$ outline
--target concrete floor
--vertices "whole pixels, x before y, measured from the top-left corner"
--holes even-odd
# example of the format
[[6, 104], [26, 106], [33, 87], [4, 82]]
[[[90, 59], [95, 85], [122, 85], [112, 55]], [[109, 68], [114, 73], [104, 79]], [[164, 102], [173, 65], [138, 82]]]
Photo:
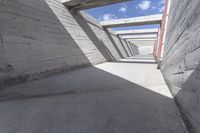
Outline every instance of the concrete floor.
[[1, 97], [0, 108], [0, 133], [185, 133], [186, 131], [180, 117], [179, 116], [171, 95], [165, 83], [159, 70], [156, 69], [157, 65], [153, 61], [152, 57], [144, 56], [136, 56], [110, 63], [106, 63], [87, 68], [74, 71], [27, 83], [3, 89], [0, 93]]

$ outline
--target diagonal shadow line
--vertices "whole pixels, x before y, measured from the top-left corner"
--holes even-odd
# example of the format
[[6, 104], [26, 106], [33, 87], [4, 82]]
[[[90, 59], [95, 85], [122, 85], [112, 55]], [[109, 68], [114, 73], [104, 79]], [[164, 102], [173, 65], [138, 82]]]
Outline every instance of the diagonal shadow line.
[[[19, 102], [18, 100], [8, 101], [12, 104], [7, 104], [0, 109], [6, 108], [5, 110], [1, 111], [1, 115], [8, 115], [15, 113], [10, 118], [4, 117], [5, 124], [1, 124], [1, 129], [6, 127], [13, 128], [13, 124], [10, 125], [10, 121], [11, 122], [21, 119], [17, 124], [20, 125], [26, 121], [28, 117], [34, 125], [34, 130], [39, 131], [42, 121], [35, 120], [35, 118], [43, 117], [44, 113], [49, 112], [56, 115], [51, 120], [57, 121], [66, 126], [67, 125], [63, 122], [58, 120], [65, 118], [71, 118], [64, 122], [76, 122], [83, 124], [84, 127], [83, 121], [87, 123], [87, 120], [83, 119], [87, 115], [97, 121], [92, 121], [87, 128], [92, 129], [93, 125], [99, 124], [99, 120], [105, 120], [107, 121], [108, 117], [118, 118], [113, 120], [110, 124], [115, 125], [116, 121], [126, 118], [124, 122], [120, 122], [121, 127], [119, 127], [120, 131], [133, 132], [146, 132], [150, 131], [155, 132], [155, 126], [159, 127], [156, 131], [164, 132], [172, 126], [172, 122], [176, 122], [177, 127], [181, 128], [182, 123], [179, 120], [178, 115], [173, 115], [177, 113], [174, 105], [173, 107], [173, 99], [170, 98], [162, 94], [160, 94], [151, 90], [147, 87], [144, 87], [125, 78], [115, 75], [111, 72], [93, 67], [88, 68], [80, 70], [78, 73], [74, 73], [71, 75], [66, 74], [61, 77], [64, 82], [56, 82], [55, 78], [60, 78], [58, 77], [54, 77], [51, 79], [44, 79], [38, 84], [34, 88], [40, 94], [43, 92], [48, 92], [47, 94], [45, 93], [42, 97], [33, 95], [29, 90], [32, 88], [27, 86], [31, 86], [31, 83], [26, 84], [16, 88], [18, 94], [20, 94], [19, 88], [24, 88], [24, 90], [20, 90], [28, 92], [25, 97], [18, 97]], [[29, 116], [23, 116], [17, 117], [18, 114], [21, 114], [22, 109], [26, 114], [30, 113], [31, 107], [36, 107], [37, 110], [36, 115]], [[49, 109], [56, 109], [56, 111], [61, 109], [62, 112], [67, 112], [71, 113], [72, 112], [76, 114], [73, 118], [68, 115], [59, 115]], [[80, 76], [81, 73], [88, 73], [87, 77], [95, 82], [95, 85], [88, 82], [88, 86], [84, 88], [88, 80], [81, 77]], [[70, 83], [74, 79], [82, 81], [77, 86], [70, 88], [66, 82]], [[82, 114], [82, 111], [78, 111], [76, 107], [80, 107], [80, 106], [85, 108], [82, 108], [87, 114], [81, 115], [77, 115], [78, 114]], [[49, 87], [54, 83], [52, 94], [49, 94]], [[146, 127], [144, 130], [144, 126], [133, 126], [136, 122], [140, 125], [145, 125]], [[178, 131], [182, 132], [176, 128], [174, 128], [170, 131], [174, 132]], [[16, 106], [12, 107], [13, 103], [18, 106], [17, 110], [13, 110]], [[102, 115], [95, 115], [98, 113], [107, 115], [102, 119]], [[58, 91], [58, 86], [63, 89], [62, 93]], [[162, 112], [169, 108], [171, 113]], [[77, 118], [77, 117], [85, 120], [80, 122], [80, 119], [76, 119], [74, 121], [74, 117]], [[102, 129], [109, 129], [111, 128], [105, 125]], [[104, 83], [104, 79], [109, 79], [110, 82]], [[148, 113], [144, 111], [147, 107], [150, 111]], [[157, 119], [153, 119], [153, 126], [151, 120], [152, 116]], [[72, 128], [66, 127], [68, 128], [63, 128], [67, 131]], [[56, 126], [53, 128], [59, 129], [61, 126]], [[73, 129], [83, 129], [78, 126]], [[126, 127], [127, 121], [131, 122]], [[163, 130], [163, 122], [166, 128]], [[98, 131], [99, 128], [94, 128], [97, 129], [91, 131]], [[75, 89], [79, 86], [82, 89]], [[68, 76], [73, 77], [68, 80]], [[47, 85], [46, 87], [42, 86], [46, 83]], [[141, 118], [145, 118], [145, 122], [143, 119], [139, 121]], [[24, 110], [22, 107], [29, 108]], [[77, 100], [78, 98], [78, 102], [71, 102]], [[155, 101], [158, 101], [158, 104], [155, 104]], [[93, 88], [98, 85], [97, 89]], [[9, 89], [13, 91], [13, 87]], [[155, 112], [159, 111], [159, 115]], [[95, 114], [91, 116], [91, 112]], [[46, 126], [46, 122], [42, 126]], [[109, 87], [104, 85], [111, 85]], [[10, 93], [9, 90], [6, 94]], [[99, 108], [100, 105], [103, 108]], [[48, 119], [44, 119], [45, 122]], [[38, 125], [37, 122], [41, 122]], [[168, 120], [170, 121], [166, 121], [165, 118]], [[168, 115], [170, 117], [167, 119]], [[72, 108], [72, 110], [68, 108]], [[8, 125], [12, 127], [6, 126]]]
[[[65, 27], [66, 25], [61, 21], [61, 17], [58, 14], [58, 12], [53, 5], [52, 5], [48, 2], [44, 0], [40, 3], [44, 4], [48, 14], [51, 15], [51, 19], [54, 20], [54, 24], [57, 28], [56, 32], [59, 31], [57, 34], [61, 34], [63, 35], [63, 39], [61, 44], [58, 40], [54, 45], [55, 45], [59, 46], [60, 44], [63, 48], [64, 45], [71, 45], [73, 49], [77, 50], [73, 52], [69, 50], [68, 52], [73, 54], [72, 55], [70, 55], [75, 57], [79, 54], [79, 58], [82, 58], [81, 63], [70, 63], [70, 61], [65, 61], [59, 67], [56, 65], [52, 67], [46, 67], [45, 69], [39, 70], [36, 73], [36, 69], [35, 71], [28, 70], [30, 71], [28, 73], [12, 74], [14, 70], [9, 70], [8, 72], [8, 76], [4, 77], [0, 79], [0, 89], [7, 86], [12, 86], [17, 84], [21, 84], [27, 82], [44, 78], [59, 74], [63, 72], [67, 72], [85, 67], [91, 66], [92, 65], [90, 61], [88, 59], [87, 55], [85, 55], [79, 46], [74, 40], [72, 36], [69, 32]], [[48, 31], [40, 30], [38, 30], [38, 32], [41, 32], [41, 37], [43, 41], [42, 43], [43, 43], [50, 38], [46, 36], [42, 36]], [[27, 38], [27, 40], [36, 41], [34, 40], [38, 40], [33, 37], [32, 33], [31, 35], [22, 36], [23, 38]], [[8, 68], [13, 69], [11, 64], [4, 63], [6, 69]], [[26, 1], [22, 1], [18, 3], [21, 3], [19, 7], [23, 7], [25, 5], [21, 4]], [[42, 18], [41, 20], [41, 24], [46, 23]], [[27, 41], [27, 43], [35, 43]], [[61, 54], [62, 56], [66, 56], [67, 55]], [[48, 60], [52, 59], [52, 57], [51, 56]], [[76, 56], [74, 56], [74, 54], [78, 54]], [[75, 58], [73, 59], [77, 60], [79, 59]], [[22, 31], [25, 29], [21, 29]], [[56, 36], [52, 36], [50, 37], [54, 37]], [[1, 39], [0, 41], [2, 41], [2, 37]], [[1, 52], [0, 53], [1, 56], [2, 52]], [[0, 73], [1, 75], [1, 71], [0, 69]], [[36, 59], [39, 60], [39, 58]], [[34, 11], [37, 9], [33, 10]], [[40, 29], [42, 28], [37, 28]], [[29, 59], [30, 60], [33, 58]], [[10, 76], [13, 75], [15, 76]]]
[[121, 52], [113, 39], [109, 31], [105, 28], [104, 29], [108, 37], [112, 43], [118, 53], [121, 58], [124, 58]]
[[134, 54], [131, 48], [130, 47], [129, 43], [125, 40], [126, 46], [127, 46], [129, 51], [130, 51], [131, 56], [135, 55]]
[[126, 40], [124, 40], [132, 56], [134, 55], [133, 51], [131, 50], [130, 46]]
[[134, 53], [134, 55], [137, 55], [138, 54], [137, 49], [135, 49], [134, 50], [133, 45], [130, 45], [131, 48]]
[[[79, 24], [82, 29], [87, 35], [89, 38], [97, 48], [99, 51], [104, 57], [107, 61], [111, 61], [115, 60], [115, 58], [110, 51], [100, 39], [99, 41], [99, 39], [92, 29], [91, 28], [88, 23], [90, 22], [86, 20], [83, 21], [84, 17], [79, 13], [80, 14], [75, 15], [77, 14], [71, 14], [74, 18], [78, 24]], [[83, 20], [80, 20], [81, 19]]]
[[130, 56], [127, 51], [120, 37], [117, 35], [117, 37], [121, 44], [125, 52], [128, 57]]
[[131, 51], [132, 49], [133, 55], [136, 55], [135, 50], [134, 51], [131, 44], [130, 47]]

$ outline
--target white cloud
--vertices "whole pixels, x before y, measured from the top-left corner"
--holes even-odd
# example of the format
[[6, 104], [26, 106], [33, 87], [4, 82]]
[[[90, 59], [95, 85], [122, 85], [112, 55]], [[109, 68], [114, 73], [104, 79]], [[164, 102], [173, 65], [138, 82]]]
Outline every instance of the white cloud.
[[123, 5], [119, 10], [119, 12], [126, 13], [127, 9], [127, 5]]
[[159, 8], [159, 12], [163, 12], [165, 7], [163, 6]]
[[161, 5], [165, 4], [165, 0], [162, 0], [158, 3]]
[[146, 10], [150, 8], [151, 2], [148, 0], [144, 0], [138, 4], [138, 7], [143, 10]]
[[165, 7], [165, 0], [160, 0], [156, 3], [151, 3], [151, 8], [150, 6], [151, 10], [158, 12], [156, 13], [162, 13], [164, 11]]
[[115, 16], [115, 15], [111, 13], [106, 13], [108, 14], [105, 14], [99, 17], [98, 20], [101, 21], [113, 20], [117, 18], [117, 16]]

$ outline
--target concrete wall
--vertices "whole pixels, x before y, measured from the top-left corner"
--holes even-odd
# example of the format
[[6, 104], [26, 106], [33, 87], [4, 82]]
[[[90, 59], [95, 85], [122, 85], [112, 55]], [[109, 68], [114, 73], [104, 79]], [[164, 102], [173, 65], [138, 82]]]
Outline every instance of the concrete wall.
[[[130, 50], [130, 52], [131, 50], [133, 55], [138, 55], [139, 53], [138, 46], [134, 45], [136, 44], [130, 43], [130, 45], [128, 45], [128, 47]], [[125, 42], [126, 42], [126, 41], [125, 40]]]
[[80, 67], [87, 66], [130, 56], [134, 53], [128, 50], [121, 41], [116, 35], [102, 28], [98, 22], [88, 15], [84, 13], [72, 13], [58, 0], [7, 0], [5, 1], [0, 1], [0, 86], [8, 84], [16, 83], [43, 77], [57, 72], [66, 71]]
[[191, 132], [200, 133], [200, 7], [200, 0], [171, 0], [171, 4], [169, 16], [169, 20], [165, 42], [164, 55], [161, 67], [164, 77], [167, 82], [176, 101], [179, 106], [181, 112], [184, 117], [188, 127]]
[[138, 45], [139, 54], [142, 55], [148, 55], [153, 54], [153, 50], [154, 44], [155, 41], [149, 41], [151, 40], [146, 41], [142, 40], [135, 40], [131, 42], [136, 45], [137, 47]]
[[142, 55], [149, 55], [153, 54], [153, 46], [138, 46], [139, 54]]

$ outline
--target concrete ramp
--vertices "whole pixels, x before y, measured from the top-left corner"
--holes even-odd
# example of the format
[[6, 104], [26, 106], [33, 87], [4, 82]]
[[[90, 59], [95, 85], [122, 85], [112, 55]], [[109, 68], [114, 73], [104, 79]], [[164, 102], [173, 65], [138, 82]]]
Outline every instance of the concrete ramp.
[[1, 100], [5, 101], [0, 103], [0, 132], [3, 133], [82, 133], [185, 133], [186, 131], [181, 119], [177, 111], [176, 106], [168, 89], [163, 79], [160, 71], [156, 69], [157, 64], [132, 63], [132, 60], [145, 60], [152, 60], [152, 56], [131, 57], [120, 61], [122, 62], [115, 62], [105, 63], [91, 67], [43, 79], [7, 88], [1, 90]]

